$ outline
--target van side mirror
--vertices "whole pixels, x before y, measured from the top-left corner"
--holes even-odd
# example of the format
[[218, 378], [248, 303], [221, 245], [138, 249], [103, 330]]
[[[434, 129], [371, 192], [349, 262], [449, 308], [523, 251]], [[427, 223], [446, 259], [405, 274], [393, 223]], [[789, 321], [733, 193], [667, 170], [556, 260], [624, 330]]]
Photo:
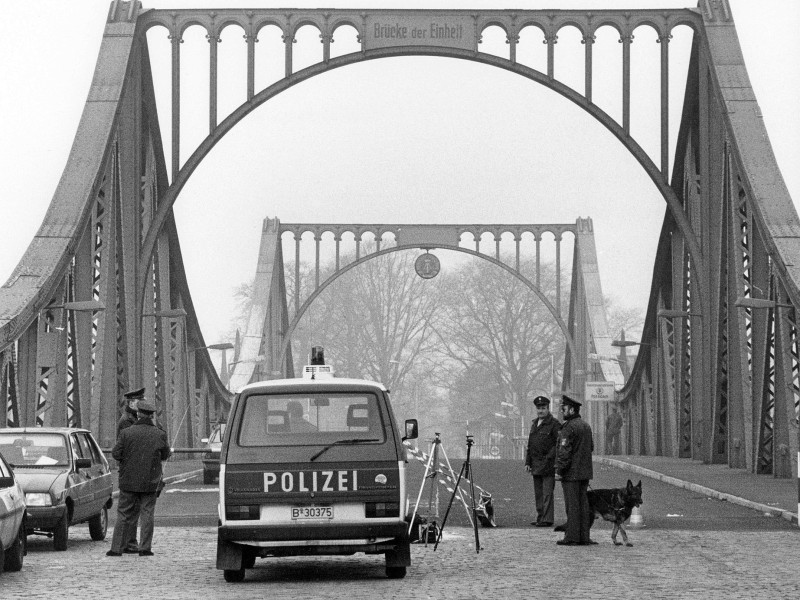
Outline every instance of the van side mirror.
[[418, 423], [417, 419], [407, 419], [405, 422], [405, 434], [401, 441], [412, 439], [417, 439], [419, 434], [418, 433]]
[[13, 486], [14, 482], [13, 478], [9, 476], [10, 477], [0, 477], [0, 489], [2, 489], [9, 488]]
[[91, 459], [87, 458], [76, 458], [75, 461], [75, 468], [77, 469], [90, 468], [91, 466]]

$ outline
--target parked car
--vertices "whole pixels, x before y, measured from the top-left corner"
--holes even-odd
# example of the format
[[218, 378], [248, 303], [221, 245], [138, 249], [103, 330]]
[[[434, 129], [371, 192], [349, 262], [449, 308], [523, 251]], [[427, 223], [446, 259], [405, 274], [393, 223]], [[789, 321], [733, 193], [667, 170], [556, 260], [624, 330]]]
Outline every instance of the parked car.
[[25, 516], [26, 509], [24, 492], [16, 478], [10, 465], [0, 455], [0, 571], [19, 571], [22, 567], [26, 551]]
[[207, 451], [203, 456], [203, 480], [204, 484], [208, 484], [213, 483], [214, 479], [218, 477], [219, 473], [219, 461], [222, 444], [222, 439], [225, 431], [226, 423], [219, 423], [213, 427], [209, 438], [202, 439], [201, 442], [207, 444]]
[[62, 551], [67, 549], [69, 526], [88, 521], [91, 539], [98, 541], [105, 539], [108, 522], [108, 510], [112, 505], [112, 477], [108, 463], [89, 430], [74, 428], [36, 428], [0, 428], [0, 453], [13, 468], [16, 476], [24, 491], [27, 508], [26, 534], [45, 533], [53, 536], [54, 549]]

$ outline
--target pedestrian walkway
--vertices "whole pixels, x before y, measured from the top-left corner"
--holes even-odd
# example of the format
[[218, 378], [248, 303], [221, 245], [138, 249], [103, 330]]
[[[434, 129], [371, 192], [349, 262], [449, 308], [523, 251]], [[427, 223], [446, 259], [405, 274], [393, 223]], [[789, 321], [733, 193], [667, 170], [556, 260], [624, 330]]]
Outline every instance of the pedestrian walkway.
[[[190, 460], [176, 460], [172, 458], [164, 463], [163, 472], [163, 476], [165, 483], [169, 484], [181, 479], [202, 473], [203, 466], [202, 461], [198, 459]], [[112, 467], [112, 474], [114, 497], [118, 495], [119, 486], [118, 485], [118, 477], [119, 473], [118, 469]]]
[[757, 475], [743, 469], [733, 469], [726, 465], [708, 464], [696, 460], [656, 456], [594, 456], [595, 462], [612, 466], [689, 490], [738, 504], [798, 523], [798, 482], [796, 478], [784, 479], [776, 478], [770, 475]]

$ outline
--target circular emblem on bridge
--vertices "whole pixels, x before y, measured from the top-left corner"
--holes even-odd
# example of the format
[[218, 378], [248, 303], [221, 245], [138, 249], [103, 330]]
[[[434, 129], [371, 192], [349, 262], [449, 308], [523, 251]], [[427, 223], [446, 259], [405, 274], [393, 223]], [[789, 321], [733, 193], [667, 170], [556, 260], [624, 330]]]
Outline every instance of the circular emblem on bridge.
[[438, 275], [440, 268], [440, 260], [434, 255], [426, 252], [426, 253], [418, 257], [415, 262], [415, 269], [417, 274], [424, 279], [431, 279]]

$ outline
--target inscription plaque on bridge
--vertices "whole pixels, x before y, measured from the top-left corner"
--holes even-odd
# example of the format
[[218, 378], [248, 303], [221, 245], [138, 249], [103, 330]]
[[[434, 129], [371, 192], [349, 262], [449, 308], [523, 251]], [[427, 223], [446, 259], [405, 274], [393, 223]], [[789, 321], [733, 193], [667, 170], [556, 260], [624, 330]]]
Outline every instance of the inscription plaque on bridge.
[[475, 50], [477, 46], [474, 20], [470, 16], [460, 15], [403, 15], [381, 14], [367, 16], [365, 42], [366, 50], [399, 46], [433, 46]]

